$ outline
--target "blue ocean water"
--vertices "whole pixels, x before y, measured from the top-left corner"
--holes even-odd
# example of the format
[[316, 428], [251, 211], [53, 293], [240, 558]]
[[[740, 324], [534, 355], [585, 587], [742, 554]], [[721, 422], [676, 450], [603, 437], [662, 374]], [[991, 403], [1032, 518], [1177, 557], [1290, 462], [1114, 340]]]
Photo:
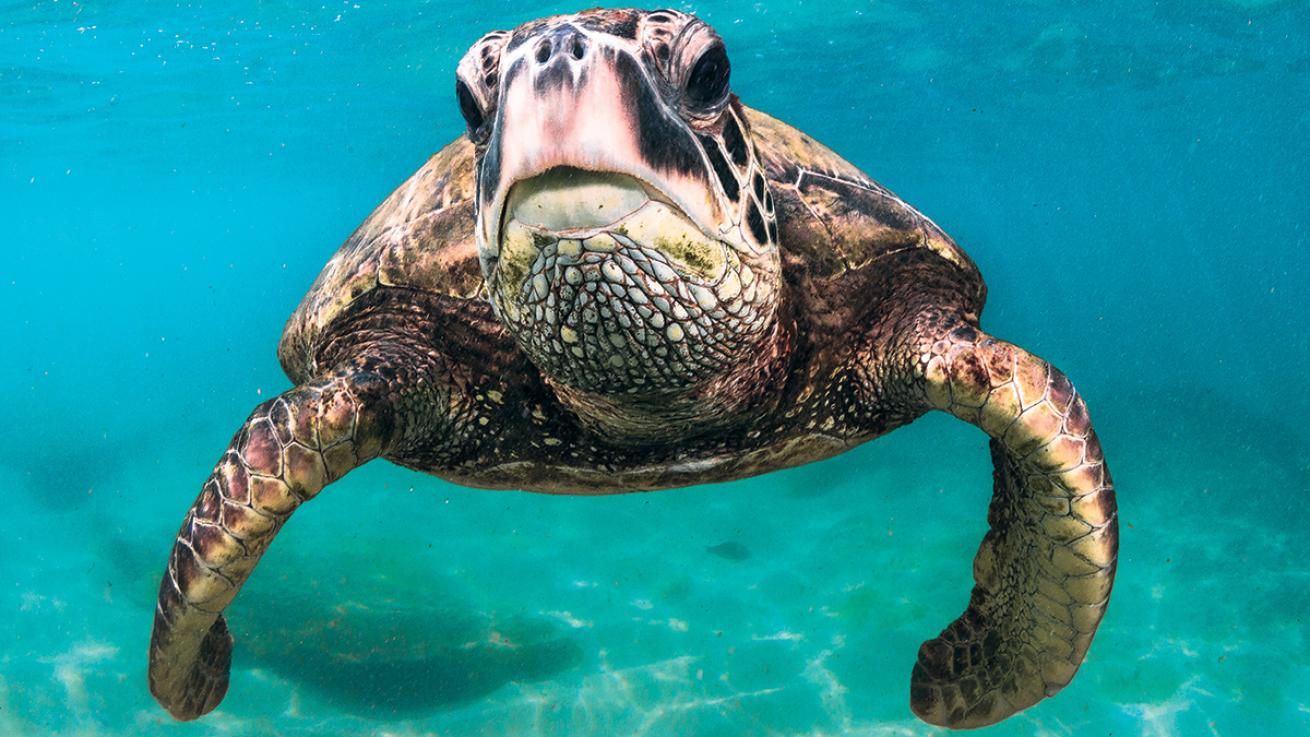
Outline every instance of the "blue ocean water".
[[[230, 693], [218, 711], [191, 725], [174, 724], [145, 691], [146, 650], [156, 588], [177, 524], [232, 433], [255, 404], [289, 386], [274, 356], [283, 323], [333, 250], [384, 196], [463, 128], [451, 89], [455, 61], [482, 32], [579, 6], [549, 2], [24, 2], [0, 3], [0, 346], [0, 500], [0, 735], [912, 735], [937, 733], [908, 712], [908, 676], [918, 647], [965, 606], [991, 486], [984, 436], [949, 417], [933, 416], [826, 463], [732, 484], [612, 498], [561, 498], [465, 489], [378, 462], [351, 474], [297, 514], [230, 612], [238, 644]], [[1122, 547], [1115, 597], [1085, 666], [1064, 693], [987, 731], [997, 735], [1310, 735], [1310, 606], [1307, 279], [1310, 274], [1310, 4], [1296, 0], [1189, 0], [1173, 2], [712, 2], [681, 4], [713, 23], [727, 41], [738, 95], [822, 140], [935, 219], [976, 259], [991, 289], [983, 327], [1048, 358], [1070, 375], [1088, 400], [1119, 489]]]

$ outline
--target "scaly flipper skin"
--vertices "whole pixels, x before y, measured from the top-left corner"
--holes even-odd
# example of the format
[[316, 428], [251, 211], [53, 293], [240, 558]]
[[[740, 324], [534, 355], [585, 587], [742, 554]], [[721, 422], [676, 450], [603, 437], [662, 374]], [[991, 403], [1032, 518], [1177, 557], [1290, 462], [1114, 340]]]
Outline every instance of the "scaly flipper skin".
[[383, 452], [391, 434], [391, 411], [381, 399], [386, 389], [375, 374], [353, 367], [296, 388], [256, 408], [217, 465], [182, 524], [162, 583], [150, 646], [149, 684], [152, 694], [178, 720], [192, 720], [214, 709], [227, 691], [232, 643], [222, 612], [236, 594], [291, 513], [333, 481]]
[[946, 411], [983, 429], [991, 438], [995, 485], [987, 532], [974, 562], [975, 585], [967, 611], [934, 639], [923, 644], [912, 675], [911, 705], [914, 712], [928, 723], [959, 729], [991, 725], [1056, 693], [1070, 682], [1085, 656], [1108, 602], [1116, 567], [1118, 534], [1114, 488], [1084, 404], [1067, 378], [1048, 363], [1016, 347], [963, 325], [944, 335], [920, 355], [919, 366], [930, 408]]

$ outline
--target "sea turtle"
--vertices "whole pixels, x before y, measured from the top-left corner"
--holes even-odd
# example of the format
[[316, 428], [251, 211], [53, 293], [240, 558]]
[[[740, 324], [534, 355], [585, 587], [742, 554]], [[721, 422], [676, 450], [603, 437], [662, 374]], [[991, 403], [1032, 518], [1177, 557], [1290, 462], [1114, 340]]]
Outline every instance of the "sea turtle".
[[285, 329], [278, 356], [296, 387], [258, 406], [234, 438], [183, 521], [161, 586], [150, 649], [149, 686], [160, 703], [178, 719], [193, 719], [215, 708], [227, 690], [232, 641], [222, 614], [290, 513], [351, 469], [379, 457], [465, 485], [567, 494], [610, 494], [726, 481], [828, 458], [938, 409], [976, 425], [989, 434], [996, 477], [987, 533], [974, 562], [976, 585], [965, 613], [922, 647], [911, 675], [910, 708], [927, 722], [961, 729], [994, 723], [1062, 689], [1079, 668], [1106, 607], [1116, 566], [1117, 530], [1114, 489], [1084, 404], [1064, 375], [1040, 358], [979, 330], [986, 288], [973, 262], [932, 222], [808, 135], [742, 104], [729, 88], [729, 58], [719, 34], [695, 16], [676, 11], [594, 10], [539, 20], [481, 37], [457, 66], [456, 98], [468, 127], [381, 204], [327, 264]]

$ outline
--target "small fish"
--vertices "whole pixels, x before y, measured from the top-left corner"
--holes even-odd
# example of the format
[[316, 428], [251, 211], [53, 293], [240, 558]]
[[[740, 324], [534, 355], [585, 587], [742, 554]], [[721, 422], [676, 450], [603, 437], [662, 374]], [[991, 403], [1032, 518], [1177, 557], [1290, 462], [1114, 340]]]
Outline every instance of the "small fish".
[[738, 542], [732, 541], [728, 541], [712, 546], [706, 546], [706, 551], [725, 559], [735, 561], [741, 561], [750, 557], [751, 553], [748, 548]]

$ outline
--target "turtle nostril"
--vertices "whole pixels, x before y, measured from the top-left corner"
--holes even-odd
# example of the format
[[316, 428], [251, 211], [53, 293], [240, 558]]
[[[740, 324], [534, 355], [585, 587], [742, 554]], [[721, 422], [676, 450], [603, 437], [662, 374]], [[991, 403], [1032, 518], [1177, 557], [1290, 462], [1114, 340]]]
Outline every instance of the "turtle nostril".
[[571, 56], [574, 61], [582, 61], [589, 52], [589, 42], [585, 35], [571, 27], [564, 27], [553, 31], [536, 42], [532, 55], [538, 66], [543, 67], [556, 62], [563, 63]]

